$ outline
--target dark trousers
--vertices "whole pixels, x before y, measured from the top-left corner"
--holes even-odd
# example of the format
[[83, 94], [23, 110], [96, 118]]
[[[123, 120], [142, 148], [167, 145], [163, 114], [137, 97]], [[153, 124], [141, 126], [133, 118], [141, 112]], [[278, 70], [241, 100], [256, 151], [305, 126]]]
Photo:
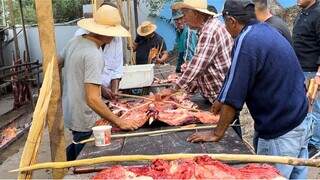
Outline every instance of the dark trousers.
[[[66, 149], [67, 162], [68, 161], [76, 160], [77, 156], [79, 155], [85, 144], [77, 144], [71, 143]], [[92, 135], [92, 131], [88, 132], [82, 132], [72, 131], [73, 139], [74, 142], [77, 142], [88, 139]]]

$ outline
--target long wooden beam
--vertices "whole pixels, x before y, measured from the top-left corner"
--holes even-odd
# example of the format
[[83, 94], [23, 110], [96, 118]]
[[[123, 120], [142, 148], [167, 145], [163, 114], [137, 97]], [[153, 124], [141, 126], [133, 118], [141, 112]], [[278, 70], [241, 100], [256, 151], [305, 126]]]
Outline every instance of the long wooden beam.
[[[48, 63], [52, 57], [54, 57], [53, 72], [52, 96], [50, 100], [49, 108], [47, 118], [47, 122], [49, 133], [50, 138], [51, 158], [53, 162], [60, 161], [66, 161], [65, 145], [64, 130], [64, 124], [62, 116], [61, 96], [61, 92], [60, 79], [58, 65], [56, 58], [57, 56], [56, 52], [56, 48], [54, 28], [54, 24], [52, 8], [52, 0], [35, 0], [37, 18], [40, 41], [43, 59], [43, 70], [46, 70]], [[54, 170], [53, 173], [53, 179], [60, 179], [64, 177], [65, 171], [63, 170]]]
[[205, 156], [203, 155], [209, 156], [214, 159], [226, 162], [254, 163], [265, 163], [286, 164], [296, 166], [303, 166], [320, 167], [320, 160], [314, 160], [302, 159], [291, 157], [276, 156], [258, 155], [236, 154], [164, 154], [162, 155], [129, 155], [111, 156], [107, 156], [89, 159], [85, 159], [73, 161], [50, 163], [52, 162], [38, 164], [27, 167], [14, 170], [10, 171], [11, 172], [24, 171], [45, 169], [68, 168], [70, 167], [85, 166], [104, 163], [109, 162], [118, 162], [141, 161], [150, 161], [158, 159], [169, 160], [186, 159], [193, 158], [199, 156]]

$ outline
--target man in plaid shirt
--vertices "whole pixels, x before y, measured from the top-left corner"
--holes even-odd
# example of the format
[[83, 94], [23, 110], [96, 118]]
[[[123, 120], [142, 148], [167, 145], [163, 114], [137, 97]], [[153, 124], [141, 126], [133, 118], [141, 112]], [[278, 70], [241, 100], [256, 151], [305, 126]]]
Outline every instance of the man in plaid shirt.
[[[197, 29], [199, 32], [199, 38], [198, 43], [194, 57], [187, 67], [182, 76], [176, 82], [178, 87], [187, 90], [191, 87], [191, 83], [195, 80], [203, 96], [213, 104], [219, 94], [224, 80], [231, 63], [231, 52], [233, 44], [232, 37], [228, 33], [223, 24], [214, 16], [215, 14], [207, 10], [207, 4], [203, 4], [203, 8], [196, 8], [184, 5], [188, 3], [188, 1], [181, 3], [176, 3], [172, 8], [182, 9], [185, 16], [185, 20], [192, 29]], [[189, 3], [193, 3], [195, 1], [190, 1]]]

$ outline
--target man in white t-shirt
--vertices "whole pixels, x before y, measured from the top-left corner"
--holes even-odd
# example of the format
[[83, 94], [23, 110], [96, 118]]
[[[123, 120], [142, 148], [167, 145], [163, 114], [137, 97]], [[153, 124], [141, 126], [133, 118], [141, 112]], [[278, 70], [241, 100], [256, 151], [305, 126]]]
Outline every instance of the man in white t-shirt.
[[[122, 41], [121, 37], [114, 37], [110, 44], [105, 45], [103, 49], [103, 58], [105, 62], [105, 68], [104, 66], [102, 77], [103, 77], [102, 82], [102, 93], [103, 97], [108, 98], [113, 98], [113, 94], [118, 92], [119, 87], [119, 83], [123, 74], [123, 50]], [[85, 30], [80, 28], [76, 31], [74, 36], [81, 36], [88, 33], [89, 32]]]

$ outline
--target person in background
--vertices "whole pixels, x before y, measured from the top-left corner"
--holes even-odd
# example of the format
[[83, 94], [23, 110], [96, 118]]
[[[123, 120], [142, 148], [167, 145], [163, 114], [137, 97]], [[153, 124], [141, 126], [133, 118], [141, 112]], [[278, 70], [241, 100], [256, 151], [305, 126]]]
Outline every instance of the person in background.
[[[102, 83], [101, 88], [103, 97], [109, 99], [113, 99], [115, 94], [117, 93], [119, 89], [119, 85], [121, 78], [123, 74], [123, 49], [122, 38], [120, 37], [114, 37], [110, 43], [105, 45], [102, 47], [103, 51], [103, 57], [105, 62], [105, 66], [102, 75]], [[81, 36], [85, 34], [88, 34], [89, 32], [81, 28], [80, 28], [75, 32], [74, 36]], [[117, 6], [112, 3], [105, 2], [100, 6], [105, 5], [109, 5], [115, 8], [117, 8]], [[85, 17], [88, 18], [92, 18], [92, 13], [87, 13]]]
[[[121, 19], [118, 9], [108, 5], [102, 5], [97, 11], [92, 18], [86, 18], [79, 21], [77, 25], [90, 33], [71, 39], [64, 48], [59, 58], [59, 67], [63, 69], [63, 85], [62, 102], [64, 119], [66, 128], [70, 129], [73, 135], [73, 141], [76, 142], [87, 139], [92, 135], [92, 128], [100, 117], [112, 123], [122, 129], [127, 130], [133, 130], [138, 128], [138, 124], [133, 121], [124, 121], [112, 113], [105, 103], [103, 101], [101, 97], [102, 74], [104, 67], [104, 61], [101, 47], [111, 42], [114, 37], [127, 37], [131, 35], [126, 29], [121, 26]], [[75, 160], [85, 144], [76, 144], [72, 143], [67, 148], [66, 152], [68, 161]]]
[[[220, 114], [220, 119], [216, 128], [210, 132], [196, 133], [190, 136], [187, 140], [192, 142], [209, 141], [217, 142], [222, 139], [227, 129], [232, 122], [237, 111], [243, 108], [244, 103], [246, 103], [255, 123], [254, 127], [259, 135], [258, 139], [257, 154], [264, 155], [287, 156], [306, 159], [308, 158], [308, 143], [312, 129], [312, 122], [310, 118], [305, 118], [308, 110], [308, 104], [304, 82], [304, 76], [296, 55], [290, 43], [274, 28], [264, 23], [259, 23], [256, 19], [254, 9], [254, 3], [249, 0], [226, 0], [223, 12], [223, 16], [228, 32], [235, 38], [235, 42], [232, 52], [232, 63], [219, 96], [213, 106], [213, 110], [214, 114]], [[292, 166], [280, 164], [275, 164], [276, 168], [280, 171], [281, 175], [288, 179], [306, 179], [308, 174], [308, 169], [304, 166]]]
[[[293, 32], [293, 42], [294, 48], [299, 60], [305, 76], [307, 80], [314, 78], [316, 83], [320, 86], [320, 4], [319, 0], [297, 0], [298, 4], [302, 9], [296, 18], [294, 25]], [[314, 128], [313, 135], [310, 141], [309, 148], [309, 152], [310, 157], [318, 153], [320, 149], [320, 98], [319, 93], [315, 100], [311, 99], [311, 96], [309, 99], [313, 106], [312, 111], [309, 115], [313, 120], [314, 124]]]
[[272, 14], [270, 8], [270, 0], [254, 0], [255, 6], [255, 12], [256, 16], [259, 21], [268, 23], [270, 25], [275, 28], [288, 40], [290, 44], [293, 44], [291, 34], [287, 24], [279, 17]]
[[136, 53], [136, 64], [142, 64], [159, 63], [157, 64], [165, 63], [169, 57], [167, 50], [166, 44], [164, 40], [160, 35], [155, 32], [156, 28], [157, 28], [156, 25], [148, 21], [144, 21], [137, 29], [137, 34], [138, 34], [133, 45], [133, 49]]
[[172, 13], [172, 19], [174, 20], [176, 28], [176, 45], [179, 55], [177, 60], [176, 69], [176, 73], [181, 73], [181, 65], [185, 63], [185, 62], [189, 62], [192, 58], [195, 52], [196, 47], [198, 39], [197, 35], [195, 30], [191, 30], [185, 23], [183, 16], [184, 16], [181, 10], [173, 10]]

